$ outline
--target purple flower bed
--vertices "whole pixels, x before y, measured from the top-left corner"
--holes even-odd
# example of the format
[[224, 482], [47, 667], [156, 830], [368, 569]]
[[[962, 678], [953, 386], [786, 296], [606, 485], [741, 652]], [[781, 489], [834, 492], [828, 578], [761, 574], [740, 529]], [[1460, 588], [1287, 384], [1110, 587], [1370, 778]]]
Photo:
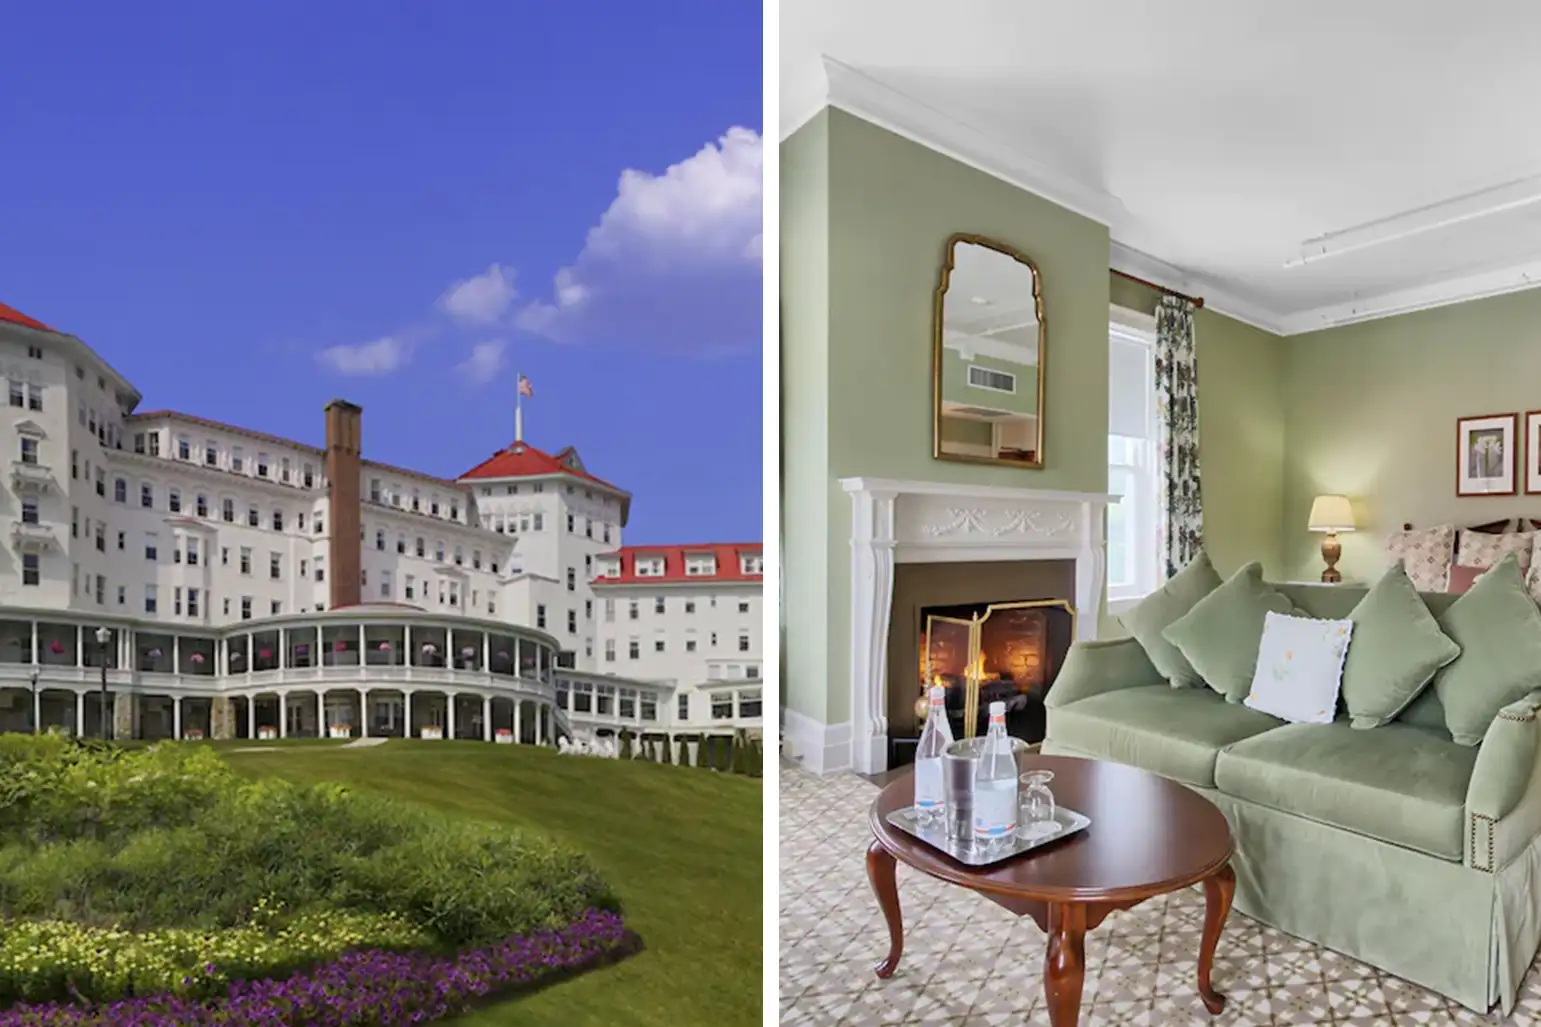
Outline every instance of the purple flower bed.
[[623, 954], [630, 940], [618, 914], [593, 909], [568, 927], [514, 938], [489, 948], [464, 952], [454, 957], [369, 951], [350, 952], [331, 962], [283, 980], [234, 981], [223, 998], [201, 1001], [166, 995], [124, 1000], [95, 1006], [62, 1004], [20, 1005], [0, 1012], [0, 1027], [326, 1027], [397, 1027], [423, 1023], [462, 1012], [483, 997], [545, 982]]

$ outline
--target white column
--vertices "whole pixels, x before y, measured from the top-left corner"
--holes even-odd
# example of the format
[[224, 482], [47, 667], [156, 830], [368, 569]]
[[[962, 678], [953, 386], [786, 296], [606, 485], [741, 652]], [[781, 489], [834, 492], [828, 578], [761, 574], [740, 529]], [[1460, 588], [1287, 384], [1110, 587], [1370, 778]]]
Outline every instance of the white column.
[[360, 738], [368, 738], [368, 696], [369, 690], [365, 688], [358, 689], [359, 697], [360, 723], [359, 722], [360, 734]]
[[413, 658], [412, 639], [412, 628], [410, 623], [403, 623], [402, 655], [401, 653], [403, 666], [410, 666]]
[[289, 668], [289, 656], [288, 647], [290, 639], [290, 629], [278, 628], [278, 669], [285, 670]]
[[404, 725], [403, 732], [403, 738], [412, 738], [412, 690], [403, 689], [403, 695], [404, 699], [403, 704]]
[[482, 632], [481, 665], [482, 673], [491, 675], [491, 665], [490, 632]]
[[455, 708], [456, 694], [452, 692], [446, 694], [446, 737], [451, 740], [455, 738]]
[[33, 665], [37, 665], [40, 661], [38, 631], [38, 622], [34, 620], [30, 622], [31, 632], [31, 658], [29, 662]]
[[522, 744], [522, 712], [524, 704], [523, 700], [515, 699], [514, 706], [513, 731], [515, 744]]
[[84, 733], [85, 701], [86, 696], [84, 691], [76, 692], [76, 701], [74, 733], [77, 738], [83, 737]]
[[33, 691], [33, 721], [34, 733], [42, 734], [41, 707], [42, 687], [40, 686]]
[[492, 699], [488, 696], [483, 696], [483, 740], [490, 743], [493, 739], [493, 732], [491, 719], [492, 713]]
[[544, 705], [537, 703], [535, 707], [535, 745], [544, 745], [544, 721], [545, 717], [544, 710]]
[[364, 624], [360, 623], [358, 630], [358, 635], [357, 658], [360, 676], [364, 674], [364, 669], [366, 662], [365, 653], [366, 637]]
[[245, 672], [248, 678], [254, 673], [254, 662], [255, 650], [254, 635], [248, 634], [244, 636], [245, 641], [244, 645], [245, 653], [244, 661], [245, 665]]
[[77, 625], [76, 632], [76, 664], [77, 668], [83, 668], [85, 665], [83, 660], [86, 636], [85, 630], [83, 625]]
[[172, 669], [173, 673], [180, 674], [180, 637], [173, 634], [173, 650]]
[[248, 697], [249, 712], [248, 719], [248, 740], [254, 740], [257, 736], [257, 705], [256, 707], [257, 696], [254, 694]]
[[175, 740], [181, 740], [183, 735], [182, 726], [182, 696], [173, 696], [173, 735]]
[[279, 738], [287, 738], [287, 693], [281, 691], [278, 696], [279, 702]]

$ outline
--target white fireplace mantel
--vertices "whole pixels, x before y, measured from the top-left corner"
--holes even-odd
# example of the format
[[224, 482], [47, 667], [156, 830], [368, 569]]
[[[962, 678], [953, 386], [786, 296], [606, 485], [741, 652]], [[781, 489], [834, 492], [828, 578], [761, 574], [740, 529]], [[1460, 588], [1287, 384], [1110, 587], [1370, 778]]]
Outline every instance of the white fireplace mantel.
[[887, 656], [895, 564], [912, 563], [1070, 559], [1075, 561], [1076, 641], [1096, 638], [1105, 571], [1104, 510], [1120, 498], [1108, 494], [848, 477], [840, 483], [852, 499], [851, 572], [851, 767], [862, 774], [887, 770], [888, 746], [887, 699]]

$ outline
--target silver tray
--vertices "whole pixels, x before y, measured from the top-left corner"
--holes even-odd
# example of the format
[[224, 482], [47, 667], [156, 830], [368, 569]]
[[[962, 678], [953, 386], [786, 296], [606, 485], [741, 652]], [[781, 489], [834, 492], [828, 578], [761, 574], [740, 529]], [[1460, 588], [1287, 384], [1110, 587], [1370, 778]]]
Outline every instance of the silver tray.
[[975, 846], [971, 838], [955, 839], [949, 837], [945, 818], [928, 824], [918, 821], [913, 805], [890, 812], [885, 818], [889, 824], [938, 849], [963, 864], [976, 867], [992, 865], [1023, 854], [1084, 830], [1092, 823], [1089, 817], [1061, 806], [1056, 806], [1054, 824], [1037, 826], [1019, 825], [1018, 831], [1012, 838], [1012, 844], [984, 849]]

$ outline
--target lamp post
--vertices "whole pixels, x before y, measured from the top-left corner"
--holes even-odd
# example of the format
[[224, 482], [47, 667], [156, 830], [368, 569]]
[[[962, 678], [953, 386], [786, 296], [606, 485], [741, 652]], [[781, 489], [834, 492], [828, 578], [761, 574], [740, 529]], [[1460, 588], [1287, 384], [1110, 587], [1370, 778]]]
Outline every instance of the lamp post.
[[40, 708], [38, 695], [40, 671], [35, 665], [30, 673], [30, 683], [32, 695], [32, 705], [30, 718], [32, 722], [32, 732], [35, 736], [40, 733]]
[[102, 741], [106, 741], [108, 737], [108, 706], [107, 647], [112, 638], [112, 632], [103, 625], [96, 630], [95, 637], [99, 647], [99, 655], [101, 690], [100, 728]]

